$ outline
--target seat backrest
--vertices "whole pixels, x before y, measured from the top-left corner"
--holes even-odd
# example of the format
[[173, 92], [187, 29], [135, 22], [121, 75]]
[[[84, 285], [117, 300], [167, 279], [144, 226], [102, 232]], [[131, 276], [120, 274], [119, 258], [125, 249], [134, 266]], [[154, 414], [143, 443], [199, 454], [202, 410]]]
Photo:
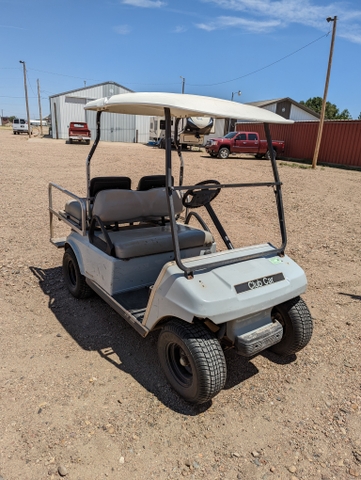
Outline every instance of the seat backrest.
[[[137, 189], [139, 191], [144, 191], [155, 188], [161, 188], [166, 186], [166, 176], [162, 174], [163, 175], [150, 175], [142, 177], [139, 181]], [[174, 179], [172, 176], [172, 186], [174, 183]]]
[[[92, 214], [98, 216], [104, 224], [119, 223], [127, 223], [141, 221], [147, 221], [158, 220], [163, 217], [168, 217], [168, 206], [165, 188], [155, 188], [145, 191], [121, 190], [103, 190], [99, 192], [95, 198], [93, 207]], [[183, 209], [181, 195], [179, 191], [173, 191], [173, 198], [175, 214], [181, 213]]]
[[129, 177], [121, 176], [110, 176], [108, 177], [95, 177], [91, 179], [90, 184], [90, 197], [95, 197], [97, 193], [103, 190], [114, 189], [120, 189], [131, 190], [131, 180]]

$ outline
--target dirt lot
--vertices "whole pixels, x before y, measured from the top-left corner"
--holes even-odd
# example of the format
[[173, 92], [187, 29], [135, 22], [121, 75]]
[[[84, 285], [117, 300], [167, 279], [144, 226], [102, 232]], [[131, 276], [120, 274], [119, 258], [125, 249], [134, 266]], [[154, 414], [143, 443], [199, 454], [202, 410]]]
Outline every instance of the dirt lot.
[[[0, 480], [31, 480], [54, 479], [62, 475], [68, 480], [129, 479], [176, 479], [180, 478], [231, 479], [340, 480], [361, 477], [361, 342], [360, 323], [361, 231], [360, 172], [323, 168], [292, 168], [279, 161], [288, 231], [288, 254], [304, 268], [310, 283], [304, 296], [314, 319], [314, 335], [309, 345], [296, 356], [284, 359], [268, 352], [247, 360], [230, 351], [226, 353], [228, 372], [227, 387], [210, 403], [197, 408], [186, 404], [170, 388], [160, 368], [156, 352], [157, 332], [144, 340], [98, 297], [83, 301], [75, 300], [64, 287], [61, 270], [62, 252], [49, 243], [47, 200], [47, 184], [52, 180], [80, 195], [85, 194], [85, 160], [89, 147], [82, 145], [67, 145], [65, 141], [14, 136], [9, 130], [0, 129], [1, 159], [1, 236], [0, 303], [1, 307], [0, 442]], [[262, 240], [271, 222], [273, 207], [261, 201], [261, 192], [252, 190], [240, 196], [223, 191], [214, 203], [230, 237], [237, 244]], [[163, 162], [159, 150], [140, 145], [107, 143], [99, 146], [94, 162], [93, 174], [131, 175], [134, 189], [141, 175], [162, 172]], [[184, 152], [187, 176], [190, 181], [216, 178], [226, 181], [235, 179], [270, 178], [268, 162], [247, 158], [222, 161], [209, 158], [204, 152]], [[234, 222], [238, 214], [247, 228], [237, 228]]]

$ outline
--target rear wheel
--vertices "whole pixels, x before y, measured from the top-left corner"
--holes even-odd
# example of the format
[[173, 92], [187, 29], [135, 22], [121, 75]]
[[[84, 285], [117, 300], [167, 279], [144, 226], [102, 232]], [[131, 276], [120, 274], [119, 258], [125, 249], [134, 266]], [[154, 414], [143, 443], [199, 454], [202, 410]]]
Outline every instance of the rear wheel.
[[186, 401], [196, 404], [205, 403], [215, 396], [224, 386], [226, 379], [226, 362], [222, 348], [218, 340], [207, 328], [200, 324], [189, 324], [176, 319], [169, 322], [160, 332], [158, 342], [158, 353], [161, 365], [170, 384]]
[[285, 356], [293, 354], [304, 348], [309, 342], [312, 336], [313, 326], [312, 318], [306, 303], [299, 297], [297, 297], [276, 307], [275, 307], [272, 313], [272, 318], [278, 321], [283, 326], [283, 336], [281, 341], [277, 344], [271, 347], [270, 350], [277, 354]]
[[[266, 155], [265, 153], [265, 157], [267, 160], [271, 160], [271, 155], [270, 150], [267, 150]], [[277, 153], [275, 149], [273, 149], [274, 155], [275, 160], [277, 157]]]
[[71, 248], [67, 248], [64, 254], [63, 259], [63, 276], [67, 287], [70, 292], [74, 297], [79, 299], [83, 299], [87, 298], [91, 296], [93, 292], [87, 284], [84, 276], [80, 272], [78, 262], [74, 253]]
[[229, 155], [230, 152], [228, 148], [224, 147], [223, 147], [219, 150], [218, 155], [218, 157], [222, 159], [227, 159]]

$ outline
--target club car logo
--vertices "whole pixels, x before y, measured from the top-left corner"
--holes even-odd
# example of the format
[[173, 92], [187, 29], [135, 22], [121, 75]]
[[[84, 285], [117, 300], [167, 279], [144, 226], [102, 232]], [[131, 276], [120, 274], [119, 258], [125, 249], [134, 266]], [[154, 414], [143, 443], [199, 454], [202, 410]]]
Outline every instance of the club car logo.
[[245, 292], [250, 290], [254, 290], [262, 287], [267, 286], [280, 281], [284, 280], [284, 275], [281, 273], [277, 273], [277, 274], [269, 276], [251, 280], [247, 282], [241, 284], [235, 285], [235, 287], [237, 294]]

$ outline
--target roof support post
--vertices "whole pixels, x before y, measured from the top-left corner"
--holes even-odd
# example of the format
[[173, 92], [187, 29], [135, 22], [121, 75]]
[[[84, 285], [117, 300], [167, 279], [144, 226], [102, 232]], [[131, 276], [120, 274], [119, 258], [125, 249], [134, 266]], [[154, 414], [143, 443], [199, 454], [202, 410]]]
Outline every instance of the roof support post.
[[165, 134], [166, 158], [166, 190], [172, 236], [172, 240], [175, 258], [178, 267], [185, 272], [186, 277], [189, 278], [193, 276], [189, 270], [184, 266], [181, 260], [180, 247], [179, 243], [177, 226], [175, 218], [175, 213], [174, 209], [173, 196], [174, 189], [172, 185], [172, 161], [171, 157], [172, 151], [171, 119], [170, 108], [164, 108], [166, 125]]
[[282, 241], [281, 249], [283, 254], [286, 247], [287, 241], [287, 237], [285, 221], [283, 204], [281, 186], [277, 165], [275, 157], [275, 152], [273, 148], [271, 135], [269, 125], [268, 123], [264, 123], [264, 128], [266, 136], [268, 146], [268, 150], [270, 153], [270, 159], [272, 167], [275, 182], [274, 191], [275, 195], [279, 222]]
[[96, 136], [95, 140], [87, 157], [86, 162], [86, 188], [87, 196], [86, 200], [87, 210], [87, 218], [89, 222], [90, 220], [90, 162], [100, 140], [100, 133], [101, 135], [100, 126], [100, 119], [102, 112], [101, 110], [96, 112]]

